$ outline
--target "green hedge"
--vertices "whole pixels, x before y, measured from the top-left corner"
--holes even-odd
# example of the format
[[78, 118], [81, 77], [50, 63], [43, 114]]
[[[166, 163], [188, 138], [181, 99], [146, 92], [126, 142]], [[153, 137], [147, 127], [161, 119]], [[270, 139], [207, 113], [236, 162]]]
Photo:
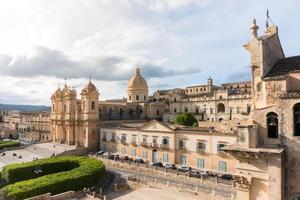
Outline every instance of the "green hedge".
[[[55, 157], [47, 159], [44, 159], [22, 164], [15, 164], [4, 167], [2, 173], [2, 177], [10, 184], [1, 189], [7, 198], [19, 200], [46, 193], [56, 194], [71, 190], [78, 191], [85, 187], [89, 187], [97, 184], [104, 177], [105, 167], [102, 162], [92, 158], [87, 157], [68, 156], [64, 157]], [[36, 169], [42, 169], [41, 177], [36, 178], [36, 174], [32, 171]]]
[[20, 142], [14, 141], [0, 141], [0, 150], [4, 149], [5, 148], [19, 147], [21, 145]]

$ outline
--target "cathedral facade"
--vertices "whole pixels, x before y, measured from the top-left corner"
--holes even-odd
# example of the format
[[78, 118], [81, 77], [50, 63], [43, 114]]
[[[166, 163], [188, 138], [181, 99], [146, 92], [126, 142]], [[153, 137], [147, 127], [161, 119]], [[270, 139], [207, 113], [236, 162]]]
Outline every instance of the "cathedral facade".
[[79, 147], [84, 147], [96, 149], [99, 144], [99, 93], [97, 89], [93, 83], [89, 81], [82, 90], [80, 94], [81, 98], [77, 100], [77, 93], [75, 89], [68, 87], [66, 83], [62, 89], [58, 88], [52, 96], [51, 98], [52, 102], [51, 115], [50, 119], [51, 121], [50, 130], [52, 135], [53, 141], [61, 143], [65, 143], [71, 145], [75, 145]]

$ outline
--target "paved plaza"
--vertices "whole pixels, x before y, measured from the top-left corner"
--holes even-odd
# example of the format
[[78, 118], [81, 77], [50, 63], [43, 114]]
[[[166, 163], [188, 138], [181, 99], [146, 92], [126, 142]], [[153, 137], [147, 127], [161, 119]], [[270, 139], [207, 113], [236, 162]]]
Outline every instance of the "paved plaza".
[[[64, 144], [60, 144], [52, 142], [48, 142], [50, 143], [46, 143], [34, 144], [24, 148], [24, 149], [15, 150], [5, 151], [5, 155], [0, 154], [0, 170], [5, 166], [9, 164], [15, 163], [19, 163], [32, 161], [36, 158], [40, 159], [49, 157], [54, 154], [56, 155], [63, 152], [67, 150], [70, 150], [76, 148], [73, 146], [69, 146]], [[16, 153], [16, 156], [12, 155]]]
[[194, 195], [190, 193], [184, 192], [180, 192], [177, 190], [173, 188], [165, 188], [161, 189], [157, 188], [152, 188], [142, 187], [128, 193], [124, 192], [126, 194], [122, 195], [121, 193], [119, 197], [116, 197], [111, 199], [120, 200], [130, 200], [134, 199], [143, 200], [154, 200], [152, 199], [159, 200], [167, 200], [165, 199], [172, 200], [200, 200], [198, 199], [206, 200], [211, 199], [208, 194], [199, 193], [198, 195]]

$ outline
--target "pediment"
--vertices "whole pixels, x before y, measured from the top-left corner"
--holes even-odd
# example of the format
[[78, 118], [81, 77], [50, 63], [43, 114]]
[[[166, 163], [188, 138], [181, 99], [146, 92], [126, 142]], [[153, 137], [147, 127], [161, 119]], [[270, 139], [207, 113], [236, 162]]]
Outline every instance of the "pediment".
[[155, 120], [153, 120], [143, 126], [140, 130], [143, 131], [152, 131], [157, 132], [155, 131], [168, 132], [173, 132], [173, 130], [167, 126]]

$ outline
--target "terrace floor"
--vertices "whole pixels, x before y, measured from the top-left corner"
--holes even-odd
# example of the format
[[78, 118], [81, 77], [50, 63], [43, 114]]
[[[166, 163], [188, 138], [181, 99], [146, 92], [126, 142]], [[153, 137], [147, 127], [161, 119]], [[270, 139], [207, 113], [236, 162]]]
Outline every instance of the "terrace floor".
[[[75, 146], [70, 146], [63, 144], [59, 144], [54, 142], [50, 142], [48, 143], [44, 143], [34, 144], [23, 149], [5, 151], [5, 155], [3, 157], [1, 152], [0, 157], [0, 170], [5, 166], [9, 164], [26, 162], [35, 160], [34, 159], [34, 158], [38, 158], [38, 159], [50, 157], [53, 153], [56, 155], [63, 152], [67, 150], [75, 149]], [[17, 156], [13, 156], [14, 152]], [[20, 159], [19, 156], [23, 156]]]

